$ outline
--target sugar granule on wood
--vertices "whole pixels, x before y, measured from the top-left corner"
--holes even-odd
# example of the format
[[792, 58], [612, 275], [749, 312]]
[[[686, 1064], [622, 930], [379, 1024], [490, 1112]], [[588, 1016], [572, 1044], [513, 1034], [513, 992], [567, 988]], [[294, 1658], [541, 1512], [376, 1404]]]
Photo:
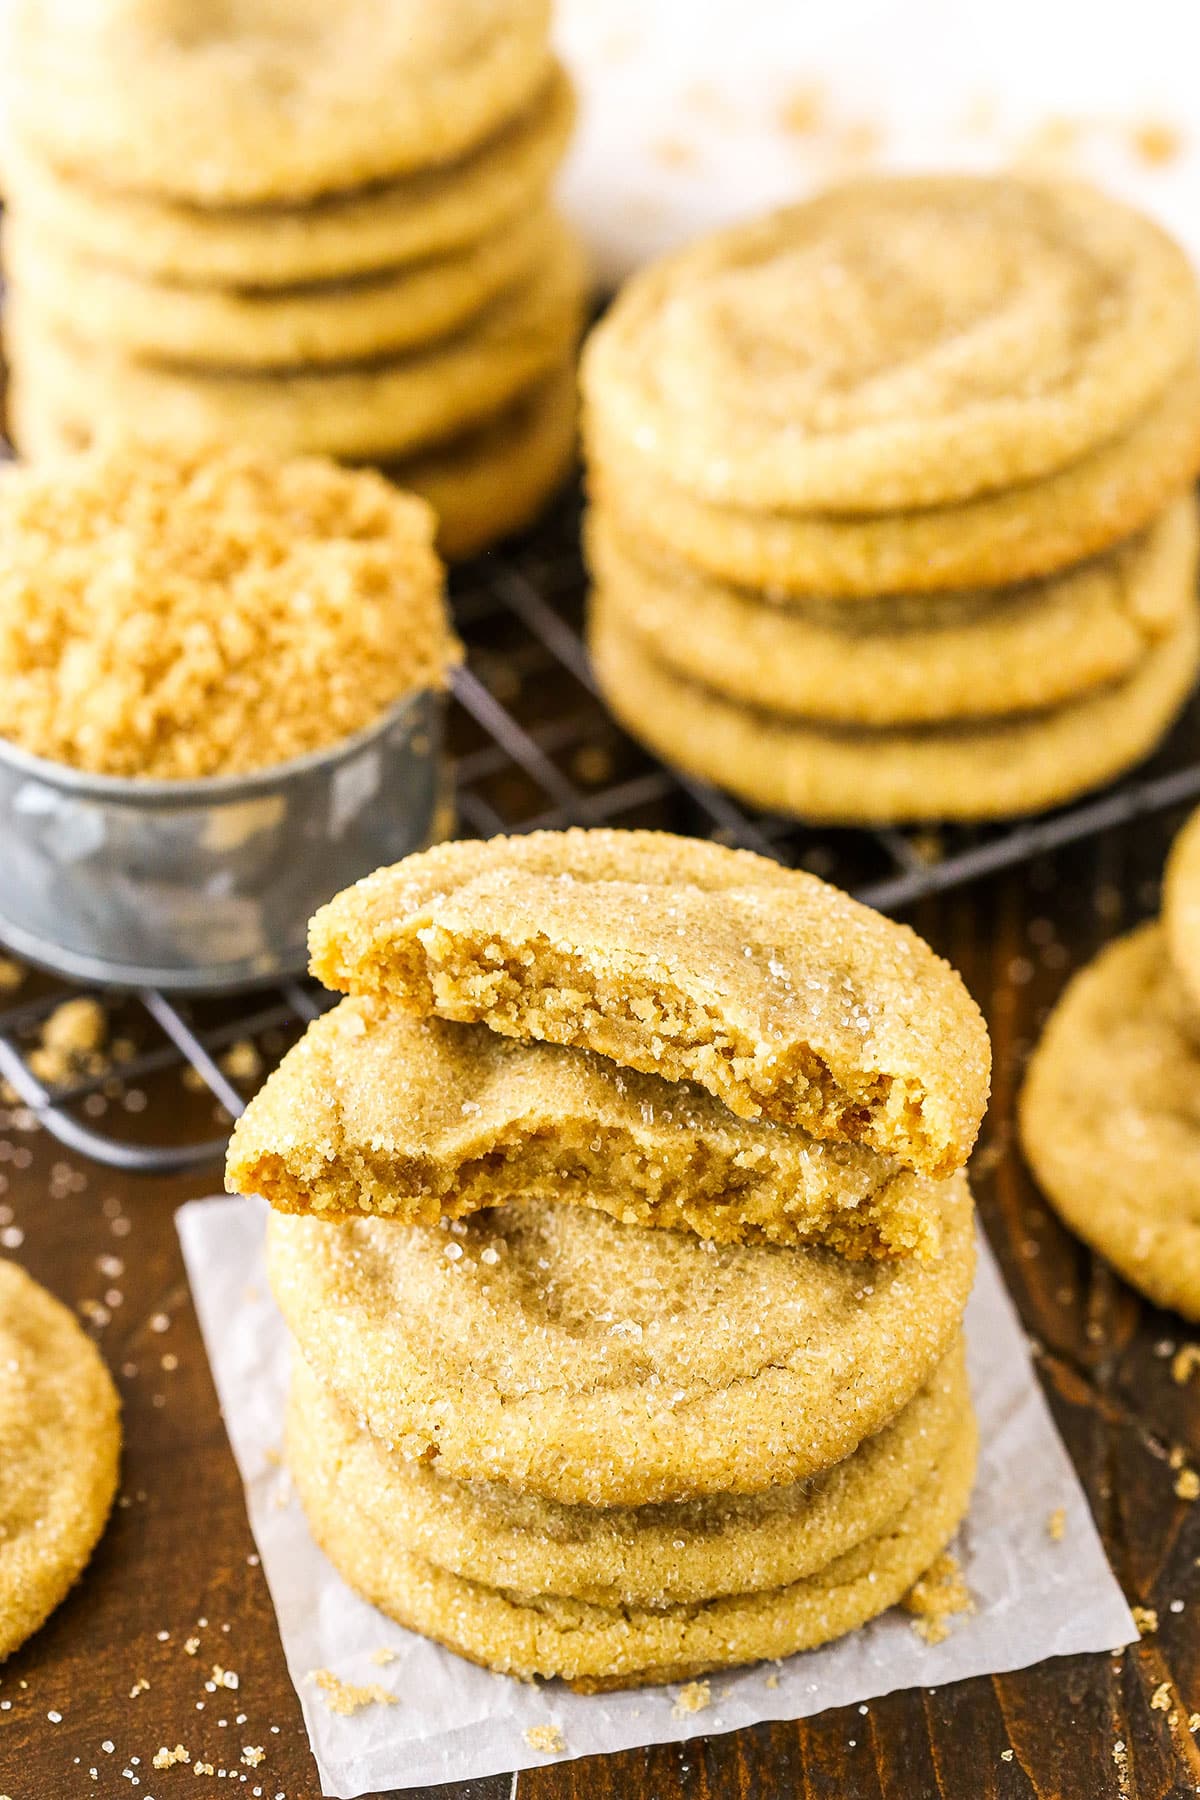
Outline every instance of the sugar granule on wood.
[[680, 1717], [698, 1713], [708, 1709], [711, 1704], [711, 1692], [709, 1680], [697, 1680], [688, 1683], [680, 1688], [672, 1710], [675, 1715]]
[[310, 1671], [309, 1678], [322, 1692], [330, 1711], [340, 1716], [351, 1716], [358, 1711], [373, 1704], [397, 1705], [397, 1696], [377, 1684], [356, 1685], [344, 1682], [329, 1668]]
[[9, 466], [0, 478], [0, 681], [5, 695], [2, 734], [34, 755], [98, 774], [188, 780], [270, 767], [337, 742], [376, 722], [403, 694], [442, 685], [459, 649], [447, 625], [441, 566], [433, 550], [434, 517], [427, 505], [372, 474], [313, 458], [282, 461], [250, 447], [189, 453], [125, 443], [98, 448], [52, 467]]
[[543, 1724], [526, 1728], [523, 1734], [525, 1741], [530, 1748], [547, 1755], [561, 1754], [565, 1749], [566, 1743], [562, 1731], [557, 1725]]

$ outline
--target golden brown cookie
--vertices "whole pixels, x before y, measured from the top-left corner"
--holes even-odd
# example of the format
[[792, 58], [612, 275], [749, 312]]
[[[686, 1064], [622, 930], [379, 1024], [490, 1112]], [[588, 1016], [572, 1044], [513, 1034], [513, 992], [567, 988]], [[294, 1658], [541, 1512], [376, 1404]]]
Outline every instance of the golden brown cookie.
[[942, 1185], [860, 1144], [816, 1141], [800, 1130], [763, 1119], [742, 1120], [701, 1087], [627, 1069], [589, 1051], [502, 1036], [484, 1026], [414, 1018], [374, 999], [349, 999], [313, 1024], [254, 1098], [235, 1128], [225, 1167], [230, 1191], [261, 1195], [280, 1211], [347, 1217], [368, 1214], [428, 1225], [507, 1202], [568, 1202], [594, 1207], [630, 1225], [692, 1231], [718, 1242], [819, 1243], [858, 1257], [938, 1252]]
[[41, 1626], [81, 1575], [104, 1528], [116, 1490], [121, 1439], [118, 1396], [98, 1352], [70, 1312], [12, 1261], [0, 1259], [0, 1544], [0, 1662]]
[[718, 693], [787, 717], [871, 726], [968, 720], [1049, 707], [1132, 674], [1153, 643], [1171, 631], [1196, 604], [1197, 526], [1195, 499], [1188, 493], [1143, 535], [1060, 575], [1010, 588], [883, 598], [875, 602], [813, 601], [774, 606], [748, 590], [727, 586], [630, 538], [602, 511], [594, 508], [586, 524], [589, 561], [607, 613], [657, 661]]
[[353, 1418], [300, 1358], [294, 1358], [288, 1415], [339, 1471], [339, 1481], [377, 1512], [386, 1509], [394, 1539], [413, 1555], [470, 1581], [527, 1593], [551, 1593], [607, 1606], [657, 1606], [777, 1588], [811, 1575], [885, 1527], [923, 1485], [969, 1413], [970, 1399], [961, 1341], [898, 1417], [822, 1476], [748, 1496], [721, 1496], [637, 1508], [564, 1506], [487, 1481], [454, 1481], [438, 1473], [436, 1466], [406, 1459], [360, 1430]]
[[953, 175], [863, 178], [781, 212], [713, 234], [632, 278], [590, 339], [582, 367], [587, 405], [612, 443], [635, 446], [659, 474], [708, 501], [750, 508], [875, 513], [948, 504], [1046, 476], [1126, 431], [1195, 356], [1200, 328], [1195, 280], [1184, 252], [1149, 220], [1078, 182]]
[[770, 592], [774, 598], [860, 597], [1010, 583], [1068, 567], [1140, 531], [1192, 483], [1200, 469], [1200, 366], [1192, 362], [1123, 434], [1042, 479], [951, 505], [869, 515], [759, 511], [710, 505], [656, 474], [634, 445], [611, 446], [593, 418], [586, 420], [592, 496], [625, 521], [627, 535], [648, 540], [732, 583]]
[[576, 459], [576, 381], [573, 361], [519, 398], [516, 403], [470, 433], [443, 446], [389, 467], [387, 472], [402, 487], [423, 497], [438, 515], [438, 548], [451, 561], [469, 557], [532, 524], [570, 474]]
[[52, 325], [140, 360], [163, 361], [183, 369], [284, 370], [374, 359], [420, 349], [460, 331], [502, 295], [542, 269], [554, 228], [548, 204], [451, 254], [339, 283], [276, 289], [191, 286], [129, 274], [65, 250], [39, 226], [8, 220], [4, 235], [4, 271], [25, 307]]
[[1176, 838], [1166, 865], [1163, 890], [1163, 924], [1168, 952], [1176, 974], [1192, 1006], [1200, 1019], [1200, 810], [1188, 819]]
[[200, 10], [194, 0], [135, 0], [82, 8], [68, 0], [16, 0], [4, 12], [3, 62], [12, 128], [53, 165], [126, 189], [217, 205], [293, 200], [390, 178], [461, 156], [523, 109], [548, 76], [549, 0], [339, 0], [232, 0]]
[[591, 1602], [485, 1586], [450, 1573], [411, 1553], [396, 1530], [385, 1484], [363, 1492], [347, 1463], [340, 1463], [321, 1436], [293, 1413], [288, 1441], [289, 1466], [315, 1539], [350, 1585], [392, 1617], [477, 1663], [526, 1678], [561, 1676], [583, 1692], [685, 1679], [706, 1671], [789, 1655], [840, 1636], [895, 1604], [950, 1540], [967, 1508], [975, 1468], [976, 1432], [968, 1413], [914, 1498], [881, 1531], [819, 1570], [785, 1587], [659, 1607], [607, 1607]]
[[0, 682], [5, 698], [0, 734], [31, 754], [106, 776], [190, 780], [273, 766], [335, 743], [375, 724], [406, 694], [443, 687], [460, 651], [447, 620], [442, 569], [432, 546], [435, 521], [427, 506], [374, 474], [311, 458], [286, 462], [250, 448], [204, 453], [126, 443], [45, 465], [9, 465], [0, 475]]
[[690, 1233], [629, 1228], [581, 1207], [539, 1203], [501, 1207], [436, 1227], [406, 1226], [384, 1218], [337, 1222], [272, 1213], [268, 1235], [271, 1286], [304, 1358], [372, 1434], [456, 1480], [493, 1480], [567, 1504], [632, 1505], [718, 1493], [752, 1493], [824, 1471], [890, 1422], [928, 1381], [956, 1338], [975, 1266], [971, 1198], [964, 1176], [942, 1187], [941, 1259], [897, 1258], [865, 1265], [826, 1250], [713, 1245]]
[[957, 974], [914, 934], [812, 876], [743, 851], [655, 832], [571, 830], [445, 844], [366, 877], [316, 913], [309, 930], [313, 972], [330, 987], [373, 995], [413, 1012], [488, 1024], [495, 1032], [581, 1047], [671, 1081], [695, 1081], [744, 1118], [764, 1117], [803, 1127], [817, 1137], [858, 1139], [928, 1174], [946, 1175], [966, 1161], [986, 1104], [990, 1051], [983, 1020]]
[[801, 722], [740, 705], [672, 673], [646, 654], [640, 642], [607, 612], [601, 595], [592, 609], [589, 640], [592, 658], [606, 701], [620, 722], [659, 757], [758, 806], [808, 819], [853, 824], [985, 819], [1050, 808], [1113, 778], [1145, 756], [1166, 734], [1194, 686], [1200, 655], [1200, 619], [1194, 606], [1147, 654], [1127, 679], [1055, 709], [961, 726], [864, 730]]
[[1064, 1221], [1148, 1298], [1200, 1322], [1200, 1050], [1193, 1013], [1170, 962], [1162, 927], [1153, 922], [1114, 942], [1072, 980], [1054, 1010], [1031, 1059], [1020, 1098], [1019, 1117], [1023, 1148], [1041, 1187]]
[[8, 213], [34, 222], [67, 250], [132, 274], [185, 284], [274, 289], [363, 275], [456, 252], [541, 205], [567, 142], [574, 115], [574, 99], [566, 74], [557, 67], [519, 115], [460, 159], [415, 172], [397, 181], [338, 191], [302, 203], [232, 207], [202, 206], [104, 185], [93, 169], [66, 175], [10, 132], [0, 147], [4, 192]]
[[44, 435], [39, 422], [48, 412], [56, 430], [91, 438], [99, 432], [128, 432], [175, 444], [250, 441], [281, 454], [320, 453], [355, 459], [391, 459], [442, 443], [491, 417], [562, 365], [577, 336], [582, 316], [585, 280], [583, 259], [573, 239], [560, 227], [551, 238], [538, 276], [502, 298], [460, 335], [404, 357], [342, 365], [314, 372], [253, 373], [185, 371], [126, 357], [60, 332], [11, 297], [5, 321], [12, 360], [13, 424], [23, 451], [34, 451]]

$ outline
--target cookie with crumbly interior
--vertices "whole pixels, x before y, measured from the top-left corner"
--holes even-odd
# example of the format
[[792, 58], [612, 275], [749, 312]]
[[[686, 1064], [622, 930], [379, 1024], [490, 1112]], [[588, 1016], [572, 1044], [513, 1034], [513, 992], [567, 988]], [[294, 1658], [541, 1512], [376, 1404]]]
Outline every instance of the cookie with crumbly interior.
[[825, 1138], [858, 1140], [928, 1174], [944, 1176], [966, 1161], [986, 1104], [990, 1064], [986, 1028], [960, 977], [917, 936], [816, 878], [744, 851], [656, 832], [570, 830], [445, 844], [368, 876], [321, 908], [310, 924], [311, 969], [329, 987], [373, 995], [413, 1012], [487, 1024], [496, 1032], [589, 1049], [630, 1068], [700, 1085], [742, 1117], [774, 1119]]
[[544, 264], [545, 248], [555, 228], [548, 203], [459, 251], [353, 280], [276, 290], [183, 285], [130, 274], [77, 255], [57, 244], [39, 223], [17, 218], [6, 221], [3, 246], [6, 277], [30, 309], [70, 334], [84, 320], [87, 338], [137, 359], [162, 360], [180, 368], [260, 370], [336, 364], [393, 355], [422, 348], [465, 328], [477, 315]]
[[16, 0], [4, 13], [5, 102], [15, 130], [53, 164], [128, 189], [215, 205], [295, 200], [389, 178], [459, 157], [528, 105], [549, 71], [550, 0], [342, 0], [229, 0], [217, 7], [144, 0], [81, 8], [70, 0]]
[[716, 1245], [689, 1232], [642, 1230], [581, 1207], [541, 1201], [500, 1207], [432, 1228], [379, 1219], [335, 1221], [271, 1213], [268, 1234], [270, 1284], [304, 1358], [372, 1435], [455, 1479], [491, 1480], [571, 1505], [636, 1505], [716, 1493], [752, 1493], [826, 1470], [893, 1419], [929, 1379], [959, 1332], [974, 1267], [971, 1196], [961, 1174], [940, 1188], [942, 1253], [937, 1260], [904, 1257], [862, 1264], [825, 1249]]
[[777, 1588], [805, 1578], [884, 1528], [922, 1486], [967, 1416], [971, 1404], [961, 1341], [896, 1419], [830, 1470], [810, 1481], [774, 1487], [752, 1496], [712, 1496], [698, 1500], [631, 1508], [564, 1506], [485, 1481], [454, 1481], [372, 1439], [299, 1357], [294, 1361], [288, 1414], [341, 1471], [340, 1479], [377, 1513], [387, 1512], [395, 1540], [415, 1556], [470, 1581], [526, 1593], [551, 1593], [611, 1607], [664, 1605]]
[[1200, 1016], [1200, 811], [1193, 813], [1175, 839], [1164, 873], [1162, 921], [1171, 962], [1191, 1004]]
[[588, 636], [592, 659], [606, 702], [627, 730], [664, 760], [764, 808], [816, 821], [857, 824], [975, 821], [1046, 809], [1108, 781], [1146, 756], [1168, 732], [1194, 685], [1200, 660], [1200, 618], [1193, 604], [1126, 679], [1052, 709], [962, 725], [861, 729], [789, 719], [731, 701], [664, 668], [607, 610], [602, 595], [594, 596]]
[[438, 549], [449, 560], [465, 559], [532, 524], [566, 480], [576, 461], [576, 377], [573, 363], [568, 363], [485, 424], [445, 445], [389, 467], [387, 473], [404, 489], [417, 493], [431, 505], [438, 518]]
[[121, 1441], [118, 1394], [97, 1351], [70, 1312], [14, 1263], [0, 1258], [0, 1628], [0, 1662], [41, 1626], [81, 1575], [104, 1528], [116, 1492]]
[[1038, 1182], [1066, 1224], [1111, 1263], [1127, 1281], [1155, 1302], [1200, 1322], [1200, 1047], [1193, 1008], [1172, 965], [1162, 925], [1153, 922], [1115, 941], [1072, 980], [1054, 1009], [1031, 1059], [1020, 1098], [1019, 1116], [1022, 1145]]
[[314, 1538], [350, 1585], [391, 1617], [475, 1662], [522, 1678], [561, 1676], [581, 1691], [653, 1684], [794, 1653], [818, 1645], [861, 1625], [896, 1603], [950, 1540], [967, 1509], [975, 1469], [976, 1435], [973, 1419], [967, 1414], [914, 1497], [878, 1532], [820, 1569], [786, 1586], [688, 1603], [607, 1607], [589, 1601], [482, 1585], [438, 1567], [411, 1552], [395, 1525], [385, 1485], [362, 1490], [354, 1483], [354, 1463], [338, 1461], [321, 1432], [293, 1412], [287, 1447], [289, 1466]]
[[412, 1017], [378, 1000], [355, 997], [313, 1023], [260, 1090], [235, 1127], [225, 1166], [230, 1191], [260, 1194], [280, 1211], [351, 1217], [366, 1213], [424, 1225], [469, 1215], [492, 1205], [536, 1200], [594, 1207], [630, 1225], [694, 1231], [717, 1242], [821, 1243], [853, 1256], [935, 1255], [939, 1249], [940, 1184], [858, 1143], [823, 1142], [769, 1119], [742, 1120], [702, 1088], [626, 1068], [590, 1051], [505, 1037], [480, 1025]]
[[1131, 674], [1147, 652], [1196, 605], [1197, 525], [1195, 500], [1190, 493], [1174, 503], [1145, 534], [1063, 574], [1016, 587], [884, 598], [851, 604], [839, 599], [770, 605], [760, 595], [713, 581], [692, 566], [632, 542], [613, 518], [594, 508], [587, 521], [588, 559], [606, 611], [663, 665], [730, 698], [788, 717], [872, 726], [953, 721], [1023, 712], [1061, 703]]
[[521, 113], [461, 159], [414, 172], [398, 181], [339, 191], [302, 203], [232, 207], [201, 206], [107, 186], [95, 169], [65, 174], [10, 131], [0, 148], [7, 213], [34, 222], [72, 253], [139, 276], [196, 285], [272, 289], [359, 276], [454, 253], [541, 205], [574, 123], [574, 99], [566, 72], [557, 67]]
[[952, 505], [871, 515], [758, 511], [708, 504], [655, 472], [635, 446], [610, 444], [594, 418], [585, 418], [591, 493], [622, 520], [628, 535], [647, 540], [727, 581], [766, 592], [779, 601], [816, 596], [875, 599], [881, 595], [1011, 583], [1066, 568], [1144, 529], [1200, 473], [1200, 366], [1192, 362], [1125, 433], [1047, 477]]
[[132, 432], [146, 439], [182, 444], [249, 441], [280, 454], [320, 453], [352, 459], [391, 459], [443, 443], [489, 418], [561, 366], [580, 332], [586, 273], [582, 253], [565, 228], [555, 227], [536, 275], [499, 300], [460, 334], [404, 356], [310, 370], [261, 373], [179, 369], [122, 355], [57, 329], [11, 295], [6, 314], [6, 336], [11, 356], [15, 431], [23, 446], [27, 396], [34, 420], [45, 405], [61, 428], [88, 441], [100, 433]]
[[1147, 218], [1080, 183], [1003, 175], [863, 178], [775, 214], [714, 233], [633, 277], [592, 335], [582, 364], [586, 402], [613, 443], [635, 445], [659, 474], [710, 502], [759, 509], [875, 513], [948, 504], [1046, 476], [1124, 432], [1195, 356], [1200, 333], [1197, 286], [1184, 251]]

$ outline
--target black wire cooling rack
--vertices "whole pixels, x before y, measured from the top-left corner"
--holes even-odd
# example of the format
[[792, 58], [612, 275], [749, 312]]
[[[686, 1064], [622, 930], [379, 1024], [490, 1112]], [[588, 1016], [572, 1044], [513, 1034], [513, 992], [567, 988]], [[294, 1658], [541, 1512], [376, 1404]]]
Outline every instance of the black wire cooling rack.
[[[455, 683], [449, 731], [459, 830], [464, 836], [578, 825], [661, 826], [751, 849], [826, 876], [886, 912], [902, 908], [1200, 796], [1200, 698], [1196, 698], [1164, 747], [1134, 776], [1097, 797], [1047, 816], [981, 829], [829, 831], [745, 808], [729, 797], [663, 766], [622, 734], [597, 697], [580, 632], [585, 583], [578, 550], [578, 496], [565, 499], [535, 534], [458, 572], [452, 585], [456, 616], [469, 656]], [[106, 1010], [106, 1045], [60, 1081], [34, 1072], [43, 1022], [66, 1000], [85, 992], [32, 971], [0, 1017], [0, 1072], [11, 1117], [27, 1111], [69, 1148], [111, 1167], [162, 1174], [216, 1163], [223, 1154], [229, 1124], [265, 1070], [332, 997], [299, 979], [239, 1000], [169, 998], [159, 991], [96, 995]]]

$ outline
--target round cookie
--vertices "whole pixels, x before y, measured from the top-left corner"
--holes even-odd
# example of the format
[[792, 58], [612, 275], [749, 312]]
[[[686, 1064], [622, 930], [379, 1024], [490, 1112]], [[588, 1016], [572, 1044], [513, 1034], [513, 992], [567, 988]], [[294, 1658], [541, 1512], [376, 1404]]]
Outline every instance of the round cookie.
[[39, 1628], [81, 1575], [102, 1532], [116, 1492], [121, 1438], [118, 1396], [102, 1360], [69, 1311], [10, 1260], [0, 1260], [0, 1471], [0, 1662]]
[[1038, 1182], [1067, 1225], [1110, 1262], [1127, 1281], [1154, 1301], [1200, 1322], [1200, 1048], [1193, 1015], [1169, 958], [1163, 928], [1155, 921], [1117, 940], [1072, 979], [1056, 1006], [1029, 1063], [1018, 1109], [1022, 1145]]
[[1092, 562], [1020, 587], [886, 598], [849, 605], [841, 600], [772, 605], [753, 593], [716, 582], [688, 565], [633, 544], [606, 514], [594, 509], [587, 520], [588, 554], [594, 580], [603, 592], [602, 609], [664, 666], [725, 696], [787, 717], [874, 726], [967, 720], [1049, 707], [1131, 674], [1153, 643], [1172, 630], [1196, 603], [1197, 525], [1195, 501], [1190, 494], [1174, 503], [1149, 531]]
[[49, 416], [55, 430], [87, 443], [94, 435], [128, 433], [179, 444], [249, 441], [280, 454], [320, 453], [351, 459], [388, 459], [436, 444], [490, 418], [544, 376], [561, 366], [581, 326], [585, 276], [582, 256], [568, 233], [555, 231], [543, 269], [531, 282], [498, 301], [463, 334], [408, 357], [334, 367], [325, 371], [264, 374], [184, 371], [123, 357], [53, 330], [11, 296], [5, 321], [11, 354], [14, 431], [24, 454], [34, 454], [46, 433], [40, 421]]
[[68, 0], [15, 0], [3, 13], [3, 65], [8, 73], [5, 100], [14, 130], [55, 166], [88, 174], [99, 171], [111, 186], [215, 205], [294, 200], [390, 178], [461, 156], [524, 108], [550, 72], [548, 0], [339, 0], [229, 0], [198, 15], [195, 0], [134, 0], [82, 8]]
[[1200, 617], [1194, 607], [1150, 650], [1129, 678], [1057, 709], [969, 725], [870, 731], [803, 723], [745, 707], [678, 677], [654, 660], [594, 594], [589, 637], [591, 656], [606, 702], [624, 727], [663, 759], [760, 807], [803, 818], [848, 824], [981, 820], [1050, 808], [1107, 781], [1142, 759], [1164, 736], [1192, 690], [1200, 660]]
[[1200, 470], [1200, 364], [1191, 363], [1125, 433], [1042, 479], [952, 505], [870, 516], [771, 512], [712, 506], [658, 475], [634, 444], [612, 444], [593, 417], [585, 417], [590, 492], [625, 523], [628, 536], [648, 540], [728, 581], [771, 594], [772, 598], [861, 597], [1011, 583], [1065, 568], [1145, 528]]
[[583, 368], [586, 402], [616, 446], [636, 445], [658, 473], [709, 501], [758, 509], [868, 513], [947, 504], [1045, 476], [1125, 431], [1196, 353], [1199, 321], [1195, 280], [1184, 252], [1149, 220], [1078, 182], [956, 175], [864, 178], [782, 212], [711, 235], [634, 277], [591, 337]]
[[268, 1237], [271, 1287], [303, 1356], [370, 1433], [455, 1479], [489, 1479], [569, 1504], [634, 1505], [715, 1493], [750, 1493], [827, 1469], [894, 1418], [928, 1380], [958, 1334], [974, 1264], [970, 1190], [960, 1175], [943, 1187], [941, 1260], [902, 1258], [864, 1266], [830, 1251], [716, 1246], [690, 1234], [623, 1226], [587, 1209], [538, 1202], [481, 1213], [442, 1229], [371, 1219], [341, 1223], [272, 1214]]
[[1200, 811], [1193, 813], [1175, 839], [1164, 872], [1162, 920], [1171, 962], [1192, 1006], [1200, 1018]]
[[438, 515], [438, 549], [450, 560], [465, 559], [530, 525], [569, 476], [576, 459], [576, 380], [573, 362], [522, 396], [515, 404], [473, 432], [442, 447], [388, 468], [387, 472], [402, 487], [423, 497]]
[[612, 1609], [580, 1600], [510, 1591], [466, 1580], [415, 1556], [398, 1539], [388, 1507], [375, 1505], [354, 1485], [349, 1469], [326, 1455], [321, 1440], [295, 1428], [288, 1439], [288, 1462], [314, 1537], [349, 1584], [393, 1618], [478, 1663], [525, 1678], [562, 1676], [581, 1692], [681, 1680], [712, 1670], [780, 1657], [830, 1641], [895, 1605], [947, 1544], [967, 1509], [976, 1463], [975, 1421], [967, 1414], [933, 1470], [903, 1510], [880, 1531], [822, 1569], [785, 1587], [651, 1609], [632, 1605]]
[[336, 193], [290, 206], [203, 207], [100, 185], [90, 172], [66, 176], [9, 132], [0, 153], [7, 210], [18, 221], [27, 217], [72, 254], [163, 282], [263, 289], [303, 285], [373, 273], [458, 251], [541, 205], [567, 143], [576, 108], [566, 73], [557, 67], [523, 112], [461, 160], [414, 172], [399, 181]]
[[556, 1594], [607, 1606], [656, 1606], [777, 1588], [809, 1576], [885, 1527], [922, 1486], [970, 1411], [970, 1399], [961, 1341], [898, 1418], [828, 1472], [808, 1482], [775, 1487], [753, 1496], [727, 1496], [638, 1508], [566, 1507], [489, 1482], [449, 1480], [427, 1464], [406, 1460], [369, 1437], [298, 1357], [293, 1366], [288, 1435], [303, 1434], [365, 1508], [390, 1520], [392, 1535], [409, 1553], [467, 1580], [523, 1593]]
[[82, 326], [88, 339], [136, 359], [161, 360], [183, 369], [289, 369], [367, 360], [424, 348], [463, 328], [502, 294], [544, 267], [546, 245], [554, 233], [552, 210], [546, 205], [461, 251], [354, 281], [282, 290], [192, 287], [130, 275], [63, 250], [41, 230], [11, 220], [4, 232], [5, 272], [26, 307], [68, 335]]

